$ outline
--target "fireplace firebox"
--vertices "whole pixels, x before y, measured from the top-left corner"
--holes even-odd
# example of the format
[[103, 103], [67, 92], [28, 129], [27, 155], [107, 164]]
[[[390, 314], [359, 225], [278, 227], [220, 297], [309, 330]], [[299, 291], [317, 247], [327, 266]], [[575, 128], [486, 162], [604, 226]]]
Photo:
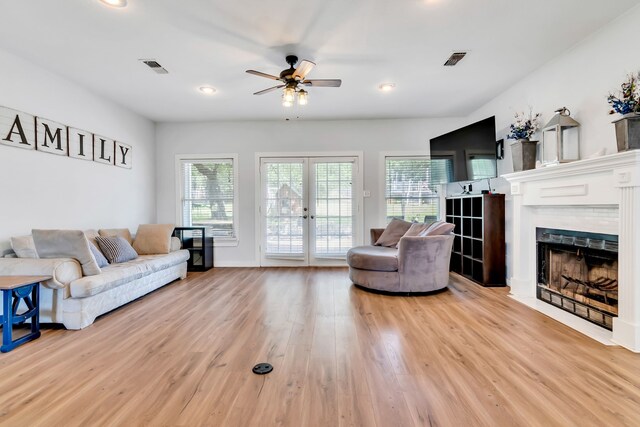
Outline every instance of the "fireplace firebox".
[[537, 250], [537, 298], [607, 329], [612, 331], [612, 319], [618, 315], [618, 236], [612, 235], [543, 228], [536, 228]]

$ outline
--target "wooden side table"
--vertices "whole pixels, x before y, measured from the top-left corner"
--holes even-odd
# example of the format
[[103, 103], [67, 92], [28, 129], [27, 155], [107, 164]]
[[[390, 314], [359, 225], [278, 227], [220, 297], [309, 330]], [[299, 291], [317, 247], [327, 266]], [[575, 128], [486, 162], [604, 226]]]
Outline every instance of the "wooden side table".
[[[31, 341], [40, 337], [39, 310], [39, 286], [40, 282], [50, 279], [52, 276], [0, 276], [0, 289], [2, 293], [3, 314], [0, 317], [0, 321], [2, 325], [2, 344], [0, 348], [1, 352], [5, 353], [26, 342]], [[17, 339], [13, 340], [13, 325], [23, 323], [31, 318], [31, 332]], [[17, 313], [19, 306], [23, 300], [27, 308], [25, 312], [19, 314]]]

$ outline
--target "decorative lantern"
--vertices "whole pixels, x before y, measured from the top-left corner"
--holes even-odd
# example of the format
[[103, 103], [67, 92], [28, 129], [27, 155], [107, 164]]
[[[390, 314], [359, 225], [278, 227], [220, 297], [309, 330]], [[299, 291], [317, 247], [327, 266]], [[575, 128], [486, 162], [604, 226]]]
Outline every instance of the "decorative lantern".
[[570, 111], [565, 107], [556, 110], [553, 117], [542, 130], [541, 161], [543, 165], [548, 165], [569, 162], [579, 160], [579, 135], [578, 131], [579, 123], [570, 117]]

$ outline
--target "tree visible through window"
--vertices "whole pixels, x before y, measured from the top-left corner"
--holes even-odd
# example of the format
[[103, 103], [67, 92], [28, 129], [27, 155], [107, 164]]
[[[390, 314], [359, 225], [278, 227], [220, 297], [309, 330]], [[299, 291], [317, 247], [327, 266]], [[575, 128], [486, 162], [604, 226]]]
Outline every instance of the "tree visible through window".
[[236, 237], [234, 221], [234, 186], [233, 159], [201, 159], [197, 160], [182, 160], [182, 213], [184, 226], [206, 226], [214, 236], [225, 237]]
[[385, 157], [385, 175], [386, 183], [385, 187], [386, 215], [387, 223], [395, 218], [413, 222], [435, 221], [439, 214], [439, 197], [437, 193], [437, 186], [444, 183], [451, 182], [453, 178], [453, 168], [450, 159], [430, 159], [425, 156], [415, 156], [411, 157]]

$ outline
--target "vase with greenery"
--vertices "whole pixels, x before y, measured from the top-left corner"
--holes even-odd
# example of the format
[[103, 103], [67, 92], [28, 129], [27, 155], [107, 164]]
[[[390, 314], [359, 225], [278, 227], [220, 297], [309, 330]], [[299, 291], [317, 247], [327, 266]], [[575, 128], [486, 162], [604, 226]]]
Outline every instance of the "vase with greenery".
[[640, 72], [633, 74], [629, 74], [626, 79], [621, 85], [620, 91], [616, 94], [610, 94], [607, 99], [608, 102], [611, 107], [610, 114], [620, 114], [622, 117], [614, 121], [618, 151], [623, 151], [640, 148]]
[[515, 140], [511, 145], [512, 158], [513, 162], [513, 167], [516, 172], [535, 168], [536, 160], [536, 155], [537, 141], [532, 141], [531, 138], [539, 129], [540, 112], [535, 114], [530, 110], [528, 116], [521, 112], [515, 113], [515, 122], [510, 125], [510, 130], [507, 138]]

